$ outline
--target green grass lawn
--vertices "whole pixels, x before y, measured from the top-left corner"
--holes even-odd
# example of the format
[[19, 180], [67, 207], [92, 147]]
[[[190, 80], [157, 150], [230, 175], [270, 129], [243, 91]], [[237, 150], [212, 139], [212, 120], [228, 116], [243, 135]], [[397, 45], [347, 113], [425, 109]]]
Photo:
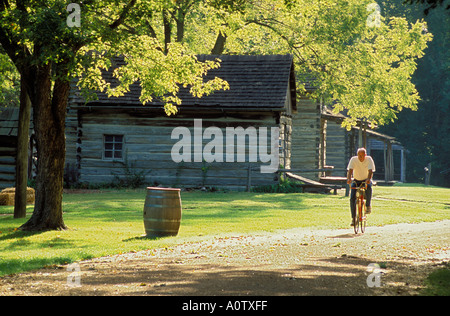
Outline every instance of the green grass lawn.
[[[179, 234], [175, 237], [152, 239], [144, 238], [143, 213], [145, 190], [123, 191], [81, 194], [65, 194], [63, 200], [64, 220], [69, 229], [65, 231], [51, 231], [36, 233], [23, 232], [16, 229], [27, 219], [13, 219], [12, 215], [0, 215], [0, 275], [15, 273], [50, 265], [68, 263], [84, 259], [114, 254], [168, 246], [189, 241], [207, 239], [219, 235], [240, 235], [264, 231], [271, 231], [299, 227], [328, 228], [349, 228], [350, 216], [348, 197], [337, 195], [303, 194], [298, 193], [282, 194], [231, 192], [226, 193], [182, 192], [183, 215]], [[450, 189], [431, 187], [398, 185], [393, 187], [375, 187], [374, 191], [373, 214], [370, 219], [370, 225], [382, 225], [403, 222], [411, 223], [449, 219]], [[13, 206], [0, 206], [0, 214], [13, 214]], [[28, 212], [32, 212], [34, 206], [28, 206]]]
[[425, 282], [425, 287], [422, 291], [422, 295], [431, 296], [450, 296], [450, 264], [447, 263], [446, 267], [433, 271], [428, 277]]

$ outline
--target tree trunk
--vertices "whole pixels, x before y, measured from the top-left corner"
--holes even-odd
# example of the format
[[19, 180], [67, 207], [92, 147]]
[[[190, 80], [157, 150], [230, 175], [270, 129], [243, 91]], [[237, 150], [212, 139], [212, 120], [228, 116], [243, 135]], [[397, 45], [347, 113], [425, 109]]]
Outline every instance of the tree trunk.
[[36, 185], [35, 209], [32, 216], [25, 224], [21, 226], [22, 230], [36, 231], [47, 230], [57, 230], [66, 229], [63, 219], [62, 212], [63, 178], [65, 159], [65, 120], [67, 101], [70, 86], [66, 76], [61, 75], [65, 72], [57, 71], [56, 73], [60, 75], [60, 79], [56, 79], [53, 89], [53, 98], [52, 96], [51, 73], [51, 63], [38, 67], [35, 85], [35, 100], [33, 100], [34, 112], [34, 125], [36, 137], [38, 159]]
[[176, 41], [178, 42], [182, 42], [184, 38], [185, 22], [185, 12], [180, 9], [178, 9], [176, 22], [177, 32], [177, 36]]
[[167, 55], [168, 51], [168, 46], [171, 42], [171, 24], [169, 14], [166, 10], [163, 10], [162, 15], [163, 13], [163, 17], [164, 35], [164, 54]]
[[225, 45], [227, 37], [226, 34], [223, 34], [222, 31], [219, 31], [215, 44], [211, 52], [212, 55], [221, 55], [223, 52]]
[[15, 197], [14, 218], [24, 218], [26, 215], [27, 188], [28, 172], [28, 151], [29, 129], [30, 123], [31, 101], [28, 95], [25, 83], [26, 79], [22, 77], [21, 80], [20, 103], [17, 147], [15, 183]]

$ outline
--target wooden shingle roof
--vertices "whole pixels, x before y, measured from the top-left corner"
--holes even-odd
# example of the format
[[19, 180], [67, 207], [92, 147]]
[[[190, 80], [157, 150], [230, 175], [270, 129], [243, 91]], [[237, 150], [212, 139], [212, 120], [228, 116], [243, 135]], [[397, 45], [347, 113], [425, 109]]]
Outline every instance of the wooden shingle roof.
[[[291, 55], [259, 55], [255, 56], [233, 55], [199, 55], [197, 59], [201, 61], [219, 58], [222, 62], [220, 68], [208, 71], [205, 79], [208, 80], [217, 77], [224, 79], [229, 83], [230, 90], [216, 91], [208, 96], [197, 98], [191, 95], [188, 88], [181, 88], [178, 95], [182, 101], [181, 107], [234, 109], [259, 110], [263, 109], [278, 110], [284, 110], [287, 96], [291, 98], [294, 109], [296, 108], [295, 95], [295, 78], [293, 66], [293, 59]], [[130, 86], [130, 91], [122, 97], [113, 97], [109, 98], [103, 93], [97, 93], [99, 99], [87, 103], [88, 106], [143, 106], [139, 99], [141, 89], [138, 82]], [[72, 104], [79, 105], [85, 104], [78, 93], [72, 90], [70, 99]], [[160, 101], [155, 99], [145, 106], [154, 107], [160, 107], [164, 104]], [[106, 80], [113, 80], [111, 68], [105, 75]], [[118, 61], [118, 66], [122, 62]]]

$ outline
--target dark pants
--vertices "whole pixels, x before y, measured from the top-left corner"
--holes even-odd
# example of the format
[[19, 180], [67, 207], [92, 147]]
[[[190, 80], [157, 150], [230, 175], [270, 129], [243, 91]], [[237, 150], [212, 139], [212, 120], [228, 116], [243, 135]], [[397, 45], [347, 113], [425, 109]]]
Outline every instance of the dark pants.
[[[352, 218], [356, 217], [356, 189], [351, 189], [350, 201], [350, 205]], [[367, 185], [367, 188], [365, 194], [366, 206], [370, 206], [371, 205], [372, 191], [372, 181], [371, 183]], [[354, 180], [351, 185], [351, 188], [355, 188], [360, 186], [361, 184], [365, 182], [365, 180], [362, 181]]]

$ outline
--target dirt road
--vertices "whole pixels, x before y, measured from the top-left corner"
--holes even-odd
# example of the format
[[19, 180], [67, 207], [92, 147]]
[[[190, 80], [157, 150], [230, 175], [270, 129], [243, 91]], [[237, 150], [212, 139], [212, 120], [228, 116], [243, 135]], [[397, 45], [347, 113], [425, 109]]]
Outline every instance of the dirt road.
[[[170, 248], [145, 251], [87, 260], [71, 266], [58, 266], [0, 278], [0, 295], [206, 295], [417, 295], [422, 288], [424, 280], [429, 273], [450, 260], [450, 220], [429, 223], [388, 225], [381, 227], [369, 227], [364, 235], [355, 235], [350, 228], [342, 230], [317, 230], [299, 229], [245, 236], [230, 236], [210, 239], [205, 241], [181, 244]], [[379, 264], [380, 269], [374, 270], [370, 268], [374, 264]]]

